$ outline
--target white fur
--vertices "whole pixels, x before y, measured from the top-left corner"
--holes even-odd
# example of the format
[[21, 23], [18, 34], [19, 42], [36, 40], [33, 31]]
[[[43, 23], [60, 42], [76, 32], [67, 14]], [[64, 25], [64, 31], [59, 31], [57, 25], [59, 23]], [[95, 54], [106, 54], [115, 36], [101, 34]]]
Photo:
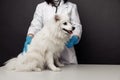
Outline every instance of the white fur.
[[[23, 54], [25, 55], [19, 54], [18, 57], [11, 59], [8, 61], [7, 61], [5, 66], [4, 66], [7, 70], [24, 71], [40, 71], [44, 69], [46, 67], [47, 67], [52, 70], [55, 71], [60, 71], [60, 68], [56, 67], [55, 64], [60, 67], [61, 66], [65, 66], [59, 62], [59, 59], [61, 51], [64, 49], [65, 44], [68, 40], [70, 36], [70, 34], [63, 30], [63, 28], [67, 30], [71, 30], [72, 32], [72, 25], [70, 23], [69, 19], [67, 15], [58, 15], [57, 18], [58, 19], [57, 21], [55, 15], [52, 19], [45, 23], [45, 24], [41, 31], [40, 31], [34, 36], [30, 45], [29, 45], [27, 53]], [[62, 24], [65, 22], [67, 22], [67, 25]]]

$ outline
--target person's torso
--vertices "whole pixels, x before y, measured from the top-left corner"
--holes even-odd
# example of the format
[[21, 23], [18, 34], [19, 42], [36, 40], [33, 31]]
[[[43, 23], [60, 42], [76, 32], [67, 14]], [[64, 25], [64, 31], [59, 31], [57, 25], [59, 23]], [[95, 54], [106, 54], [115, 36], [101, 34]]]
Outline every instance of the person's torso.
[[57, 15], [62, 14], [68, 14], [70, 17], [72, 10], [72, 3], [68, 2], [64, 4], [64, 3], [59, 5], [57, 8], [57, 13], [56, 11], [56, 7], [51, 5], [51, 4], [48, 5], [45, 1], [43, 4], [42, 10], [42, 14], [43, 24], [52, 17], [56, 14], [59, 14]]

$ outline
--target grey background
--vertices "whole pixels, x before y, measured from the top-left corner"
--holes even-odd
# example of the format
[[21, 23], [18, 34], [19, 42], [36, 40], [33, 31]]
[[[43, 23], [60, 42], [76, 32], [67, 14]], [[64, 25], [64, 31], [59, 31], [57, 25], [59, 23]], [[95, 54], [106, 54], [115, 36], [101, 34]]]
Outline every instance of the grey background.
[[[79, 63], [82, 64], [120, 64], [120, 0], [70, 0], [70, 1], [75, 3], [78, 5], [78, 9], [81, 21], [81, 23], [83, 26], [83, 32], [81, 40], [79, 44], [75, 46], [77, 58]], [[18, 55], [22, 50], [26, 36], [28, 28], [33, 17], [33, 14], [35, 10], [37, 4], [43, 1], [44, 0], [0, 0], [0, 65], [1, 65], [7, 60]]]

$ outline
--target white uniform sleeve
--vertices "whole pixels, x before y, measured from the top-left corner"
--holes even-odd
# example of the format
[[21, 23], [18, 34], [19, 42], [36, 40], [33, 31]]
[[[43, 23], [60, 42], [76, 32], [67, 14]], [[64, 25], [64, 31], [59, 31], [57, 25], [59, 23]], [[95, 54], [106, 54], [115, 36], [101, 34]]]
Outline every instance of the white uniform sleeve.
[[38, 5], [37, 5], [33, 18], [33, 19], [30, 26], [28, 30], [28, 33], [26, 34], [33, 34], [33, 35], [37, 33], [38, 31], [42, 29], [43, 25], [42, 14], [42, 8], [40, 4]]
[[80, 37], [78, 38], [81, 38], [82, 30], [82, 26], [80, 22], [79, 15], [77, 10], [77, 6], [74, 4], [72, 9], [71, 18], [71, 22], [73, 26], [74, 28], [75, 26], [75, 30], [73, 31], [73, 35], [76, 35]]

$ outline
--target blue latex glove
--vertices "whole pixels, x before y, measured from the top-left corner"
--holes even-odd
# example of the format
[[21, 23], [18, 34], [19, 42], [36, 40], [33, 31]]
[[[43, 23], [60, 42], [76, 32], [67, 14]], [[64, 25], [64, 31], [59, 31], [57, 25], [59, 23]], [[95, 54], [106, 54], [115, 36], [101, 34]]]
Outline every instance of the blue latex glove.
[[71, 48], [75, 45], [79, 43], [79, 37], [77, 36], [72, 36], [69, 41], [68, 41], [66, 45], [68, 47], [66, 48]]
[[26, 39], [23, 50], [23, 53], [26, 53], [28, 49], [28, 45], [31, 43], [32, 37], [31, 36], [27, 36]]

